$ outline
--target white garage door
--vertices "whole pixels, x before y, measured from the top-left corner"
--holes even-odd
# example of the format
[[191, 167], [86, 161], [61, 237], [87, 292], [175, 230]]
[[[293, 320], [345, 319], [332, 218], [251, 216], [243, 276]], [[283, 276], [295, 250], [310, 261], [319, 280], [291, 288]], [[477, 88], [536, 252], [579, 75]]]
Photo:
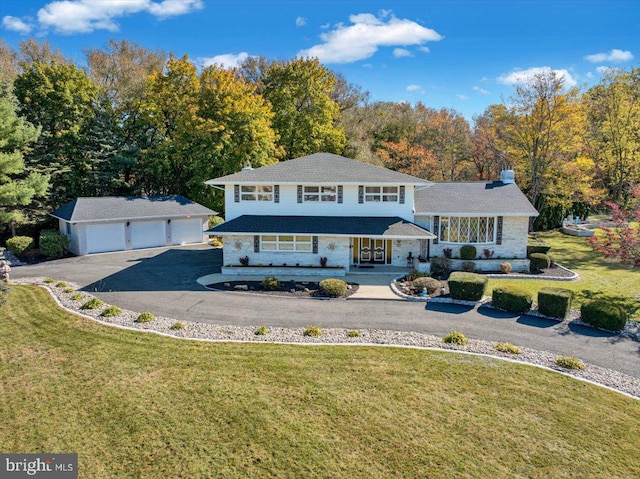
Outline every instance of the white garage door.
[[171, 223], [171, 230], [172, 244], [176, 245], [194, 243], [203, 243], [203, 237], [202, 220], [198, 218], [194, 219], [191, 219], [181, 219], [179, 220], [173, 219]]
[[151, 248], [149, 247], [165, 246], [166, 242], [165, 221], [139, 221], [139, 222], [130, 222], [131, 245], [132, 249]]
[[125, 250], [125, 227], [124, 223], [111, 223], [109, 224], [86, 225], [87, 253], [95, 253]]

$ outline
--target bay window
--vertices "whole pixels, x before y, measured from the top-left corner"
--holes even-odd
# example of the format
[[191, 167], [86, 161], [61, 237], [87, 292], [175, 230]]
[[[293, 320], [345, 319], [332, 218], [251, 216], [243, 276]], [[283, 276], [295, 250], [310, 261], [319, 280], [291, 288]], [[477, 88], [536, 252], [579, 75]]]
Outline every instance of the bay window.
[[472, 217], [442, 216], [440, 219], [439, 241], [443, 243], [494, 243], [496, 240], [495, 236], [496, 226], [496, 217]]

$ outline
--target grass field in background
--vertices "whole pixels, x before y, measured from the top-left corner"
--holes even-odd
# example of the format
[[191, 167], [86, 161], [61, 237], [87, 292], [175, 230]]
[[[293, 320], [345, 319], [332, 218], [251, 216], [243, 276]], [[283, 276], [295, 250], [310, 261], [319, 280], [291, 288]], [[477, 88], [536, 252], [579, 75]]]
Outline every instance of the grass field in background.
[[493, 288], [511, 285], [516, 285], [532, 293], [535, 301], [537, 297], [537, 291], [543, 287], [556, 287], [570, 289], [575, 292], [573, 307], [578, 309], [584, 300], [595, 297], [604, 297], [625, 307], [633, 319], [640, 320], [640, 271], [628, 265], [623, 265], [618, 262], [606, 259], [599, 253], [593, 251], [590, 245], [584, 238], [567, 235], [557, 231], [536, 233], [538, 237], [549, 243], [552, 247], [549, 253], [558, 263], [580, 274], [580, 280], [572, 281], [490, 279], [488, 289], [485, 294], [490, 295]]
[[433, 477], [528, 477], [640, 477], [640, 401], [545, 370], [487, 358], [440, 352], [394, 348], [203, 343], [169, 338], [99, 325], [58, 308], [44, 290], [31, 286], [14, 286], [0, 315], [0, 451], [7, 452], [78, 452], [80, 478], [306, 477]]

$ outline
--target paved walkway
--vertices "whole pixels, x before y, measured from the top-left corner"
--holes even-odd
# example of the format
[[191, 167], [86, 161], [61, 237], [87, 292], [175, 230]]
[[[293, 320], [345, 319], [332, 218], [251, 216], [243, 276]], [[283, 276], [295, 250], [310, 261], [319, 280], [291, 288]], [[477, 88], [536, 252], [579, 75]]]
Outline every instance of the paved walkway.
[[[590, 363], [640, 377], [640, 343], [617, 335], [585, 327], [527, 316], [501, 312], [485, 307], [475, 308], [448, 304], [428, 303], [426, 310], [424, 303], [401, 301], [391, 293], [382, 292], [388, 279], [369, 275], [358, 275], [356, 281], [363, 285], [361, 295], [347, 300], [296, 299], [244, 293], [208, 291], [196, 279], [220, 269], [221, 252], [204, 245], [77, 257], [29, 266], [15, 267], [12, 272], [14, 278], [42, 276], [71, 281], [109, 303], [134, 311], [150, 311], [157, 315], [223, 325], [261, 325], [299, 327], [314, 324], [323, 328], [380, 329], [421, 332], [441, 336], [456, 328], [471, 338], [510, 342], [518, 345], [565, 355], [573, 354]], [[389, 298], [379, 299], [383, 294], [390, 294]]]

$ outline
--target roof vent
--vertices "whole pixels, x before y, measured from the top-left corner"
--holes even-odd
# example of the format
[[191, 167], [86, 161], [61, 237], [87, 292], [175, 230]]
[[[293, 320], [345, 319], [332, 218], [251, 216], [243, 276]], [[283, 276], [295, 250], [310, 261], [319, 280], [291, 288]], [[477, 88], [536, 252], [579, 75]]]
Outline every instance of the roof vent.
[[501, 171], [500, 177], [500, 181], [504, 184], [511, 184], [515, 183], [515, 173], [513, 169], [506, 169]]
[[244, 166], [241, 171], [245, 172], [246, 171], [253, 171], [253, 169], [250, 162], [246, 162]]

